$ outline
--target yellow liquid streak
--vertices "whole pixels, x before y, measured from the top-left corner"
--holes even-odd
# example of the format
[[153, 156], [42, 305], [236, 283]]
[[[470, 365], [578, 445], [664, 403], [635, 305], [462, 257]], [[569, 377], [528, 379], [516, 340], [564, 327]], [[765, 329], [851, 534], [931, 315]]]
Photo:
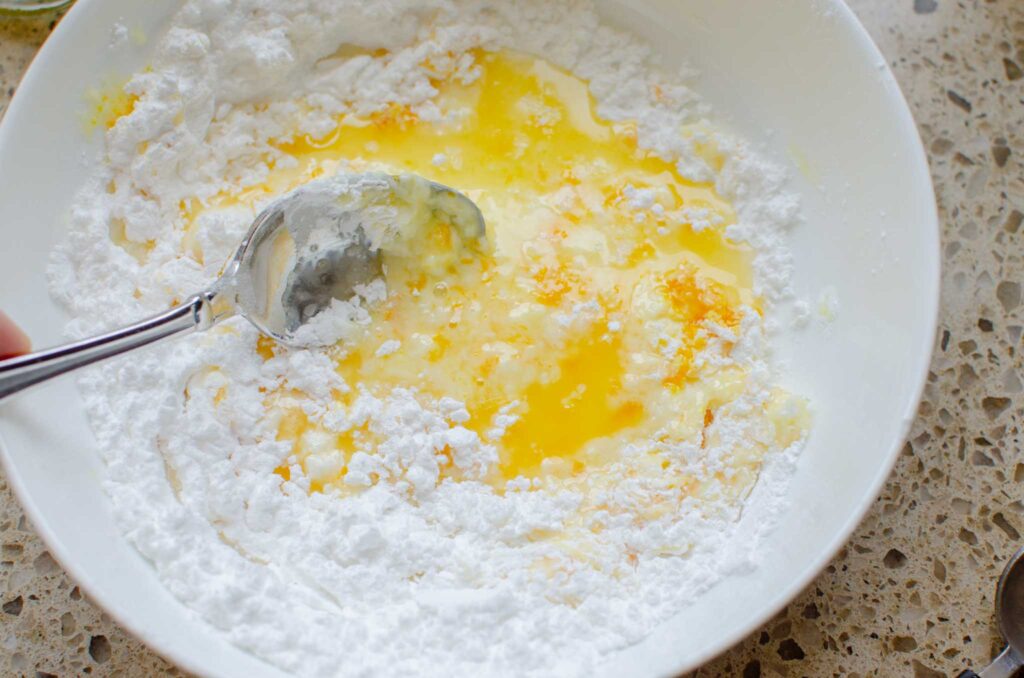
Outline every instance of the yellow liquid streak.
[[[346, 116], [332, 133], [321, 139], [302, 137], [277, 147], [302, 161], [285, 187], [273, 180], [249, 192], [253, 196], [285, 190], [323, 172], [316, 167], [341, 159], [359, 159], [397, 171], [411, 171], [468, 193], [484, 192], [480, 205], [486, 220], [491, 198], [502, 202], [533, 198], [556, 191], [568, 183], [585, 183], [599, 188], [610, 201], [619, 197], [625, 185], [667, 189], [679, 207], [707, 208], [723, 217], [726, 225], [735, 221], [734, 209], [708, 184], [697, 184], [683, 179], [672, 164], [638, 148], [634, 124], [612, 124], [597, 118], [587, 83], [542, 61], [520, 54], [477, 53], [482, 72], [476, 83], [466, 86], [446, 82], [437, 84], [441, 105], [463, 105], [472, 109], [471, 117], [456, 126], [421, 122], [404, 107], [396, 106], [367, 120]], [[650, 243], [659, 249], [686, 250], [699, 257], [708, 266], [731, 274], [740, 288], [752, 286], [751, 252], [748, 247], [727, 241], [719, 229], [678, 229], [669, 237]], [[496, 233], [499, 248], [512, 234]], [[437, 154], [445, 154], [447, 162], [434, 164]]]
[[[212, 205], [249, 204], [263, 196], [280, 194], [349, 160], [351, 170], [411, 171], [464, 191], [481, 206], [495, 250], [494, 258], [440, 281], [426, 280], [413, 261], [387, 261], [389, 289], [400, 293], [376, 313], [372, 325], [336, 368], [349, 385], [362, 384], [380, 396], [397, 386], [415, 386], [433, 397], [450, 396], [465, 402], [473, 418], [467, 425], [484, 435], [501, 406], [517, 401], [519, 419], [498, 442], [500, 463], [491, 479], [500, 488], [511, 478], [578, 474], [585, 469], [583, 450], [596, 440], [645, 431], [644, 393], [626, 393], [623, 343], [598, 326], [569, 342], [544, 343], [543, 334], [551, 312], [526, 320], [512, 319], [512, 311], [527, 301], [555, 307], [564, 299], [582, 301], [599, 298], [606, 310], [628, 310], [633, 287], [643, 274], [688, 263], [708, 280], [727, 288], [729, 303], [753, 303], [750, 249], [726, 240], [720, 227], [698, 231], [678, 226], [658, 235], [656, 224], [637, 225], [634, 212], [623, 205], [625, 186], [658, 189], [665, 209], [707, 208], [728, 224], [736, 219], [731, 206], [719, 197], [712, 186], [685, 181], [671, 164], [637, 148], [635, 127], [598, 120], [586, 83], [541, 61], [516, 54], [477, 53], [481, 76], [472, 84], [437, 83], [441, 110], [464, 109], [469, 113], [455, 123], [427, 123], [402, 106], [394, 106], [365, 120], [345, 116], [333, 132], [320, 139], [303, 137], [277, 144], [279, 150], [299, 160], [295, 168], [273, 170], [266, 183], [215, 200]], [[581, 233], [599, 233], [613, 251], [630, 253], [624, 260], [605, 253], [567, 256], [557, 244]], [[555, 242], [555, 254], [544, 261], [548, 279], [542, 287], [524, 252], [537, 242]], [[551, 196], [568, 185], [592, 196], [590, 204], [562, 205]], [[375, 349], [388, 338], [404, 342], [400, 353], [382, 360], [374, 356]], [[299, 454], [304, 427], [291, 417], [281, 439], [292, 439]], [[504, 362], [481, 348], [498, 342], [515, 355]], [[443, 299], [431, 294], [438, 281], [447, 287]], [[191, 222], [198, 213], [194, 205], [188, 209]], [[542, 216], [528, 210], [543, 205]], [[427, 337], [417, 347], [413, 337]]]
[[87, 90], [85, 94], [87, 109], [82, 121], [86, 132], [91, 132], [97, 128], [110, 129], [123, 117], [132, 113], [138, 100], [137, 95], [125, 93], [124, 88], [127, 83], [127, 79], [108, 78], [99, 88]]
[[578, 473], [584, 470], [585, 464], [572, 456], [589, 441], [612, 435], [640, 423], [644, 413], [643, 405], [633, 400], [616, 404], [616, 395], [622, 386], [619, 342], [596, 337], [588, 337], [560, 362], [560, 377], [551, 383], [532, 383], [522, 395], [529, 408], [502, 438], [501, 471], [504, 478], [533, 477], [541, 473], [546, 459], [571, 459], [571, 464], [549, 464], [551, 472]]

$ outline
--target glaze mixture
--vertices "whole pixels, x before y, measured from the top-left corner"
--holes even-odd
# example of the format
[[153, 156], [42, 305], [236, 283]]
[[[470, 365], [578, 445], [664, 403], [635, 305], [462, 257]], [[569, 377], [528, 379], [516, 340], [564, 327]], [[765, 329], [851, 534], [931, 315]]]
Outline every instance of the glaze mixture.
[[[789, 263], [781, 236], [798, 212], [777, 171], [706, 120], [707, 112], [691, 92], [656, 68], [643, 45], [600, 24], [587, 3], [502, 2], [204, 1], [188, 2], [160, 42], [151, 66], [102, 98], [92, 119], [105, 135], [105, 156], [75, 207], [68, 248], [55, 254], [53, 286], [80, 318], [73, 332], [96, 330], [85, 321], [96, 308], [115, 308], [113, 324], [166, 308], [212, 281], [259, 209], [271, 199], [312, 180], [352, 172], [416, 173], [462, 191], [479, 205], [487, 223], [488, 251], [453, 259], [450, 231], [439, 228], [419, 249], [385, 255], [385, 277], [360, 291], [346, 337], [327, 349], [289, 350], [237, 318], [206, 334], [102, 367], [81, 379], [109, 470], [108, 489], [124, 531], [178, 597], [239, 646], [298, 673], [586, 674], [608, 653], [638, 640], [715, 581], [749, 566], [760, 534], [769, 528], [810, 421], [804, 401], [777, 387], [767, 358], [766, 319], [786, 295]], [[68, 299], [71, 280], [83, 293]]]

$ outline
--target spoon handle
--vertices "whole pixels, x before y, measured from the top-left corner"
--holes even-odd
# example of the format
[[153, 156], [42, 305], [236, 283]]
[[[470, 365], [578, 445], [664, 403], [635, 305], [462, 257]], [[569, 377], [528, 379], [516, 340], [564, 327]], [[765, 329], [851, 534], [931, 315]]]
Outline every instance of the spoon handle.
[[127, 327], [105, 334], [7, 360], [0, 361], [0, 401], [29, 387], [91, 364], [181, 333], [208, 327], [217, 319], [212, 312], [213, 292], [203, 292], [192, 297], [180, 306]]
[[1007, 647], [994, 661], [979, 674], [969, 669], [961, 673], [957, 678], [1009, 678], [1016, 675], [1017, 671], [1024, 666], [1024, 662], [1021, 658], [1011, 647]]

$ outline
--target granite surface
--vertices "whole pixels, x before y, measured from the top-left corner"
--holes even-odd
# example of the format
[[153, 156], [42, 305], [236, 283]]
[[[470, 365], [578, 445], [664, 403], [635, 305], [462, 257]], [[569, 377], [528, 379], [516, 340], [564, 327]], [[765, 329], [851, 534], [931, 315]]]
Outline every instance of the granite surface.
[[[848, 0], [892, 64], [916, 118], [929, 153], [943, 224], [943, 299], [937, 348], [919, 415], [892, 477], [861, 528], [824, 573], [780, 615], [725, 655], [695, 673], [699, 676], [906, 676], [929, 678], [957, 674], [964, 666], [985, 664], [1002, 647], [991, 610], [994, 584], [1005, 560], [1021, 545], [1024, 528], [1024, 457], [1020, 445], [1024, 418], [1022, 369], [1024, 216], [1024, 0]], [[7, 676], [161, 676], [182, 674], [126, 633], [85, 598], [46, 551], [0, 477], [0, 674]], [[0, 110], [5, 106], [26, 66], [57, 18], [53, 15], [27, 19], [0, 18]]]

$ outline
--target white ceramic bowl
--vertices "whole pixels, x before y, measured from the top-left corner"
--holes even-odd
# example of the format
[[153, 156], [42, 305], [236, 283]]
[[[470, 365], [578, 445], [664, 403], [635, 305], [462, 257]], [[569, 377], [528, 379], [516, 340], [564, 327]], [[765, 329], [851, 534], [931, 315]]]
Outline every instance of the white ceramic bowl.
[[[641, 643], [619, 654], [607, 668], [608, 675], [667, 675], [693, 668], [751, 632], [806, 586], [846, 540], [873, 501], [892, 466], [913, 417], [929, 364], [938, 302], [938, 224], [927, 164], [913, 121], [893, 77], [867, 34], [840, 0], [624, 0], [599, 2], [608, 19], [648, 38], [669, 65], [686, 60], [702, 72], [698, 88], [724, 120], [746, 137], [763, 142], [782, 163], [799, 156], [804, 172], [794, 172], [793, 187], [803, 196], [807, 225], [792, 235], [798, 291], [812, 299], [828, 287], [839, 297], [839, 315], [833, 323], [786, 337], [780, 347], [791, 389], [811, 396], [816, 414], [813, 432], [791, 489], [793, 503], [765, 548], [759, 570], [721, 583]], [[180, 3], [175, 0], [80, 0], [51, 36], [26, 76], [0, 127], [0, 281], [0, 306], [22, 322], [41, 347], [59, 342], [65, 318], [48, 296], [44, 271], [50, 251], [66, 227], [68, 205], [96, 157], [97, 139], [86, 137], [81, 120], [87, 88], [143, 67], [154, 38]], [[2, 458], [10, 483], [53, 554], [93, 600], [154, 649], [186, 670], [210, 676], [274, 676], [280, 672], [228, 644], [163, 590], [150, 566], [119, 536], [99, 481], [104, 473], [71, 378], [27, 394], [4, 406], [0, 420]], [[111, 28], [118, 20], [149, 40], [110, 47]]]

